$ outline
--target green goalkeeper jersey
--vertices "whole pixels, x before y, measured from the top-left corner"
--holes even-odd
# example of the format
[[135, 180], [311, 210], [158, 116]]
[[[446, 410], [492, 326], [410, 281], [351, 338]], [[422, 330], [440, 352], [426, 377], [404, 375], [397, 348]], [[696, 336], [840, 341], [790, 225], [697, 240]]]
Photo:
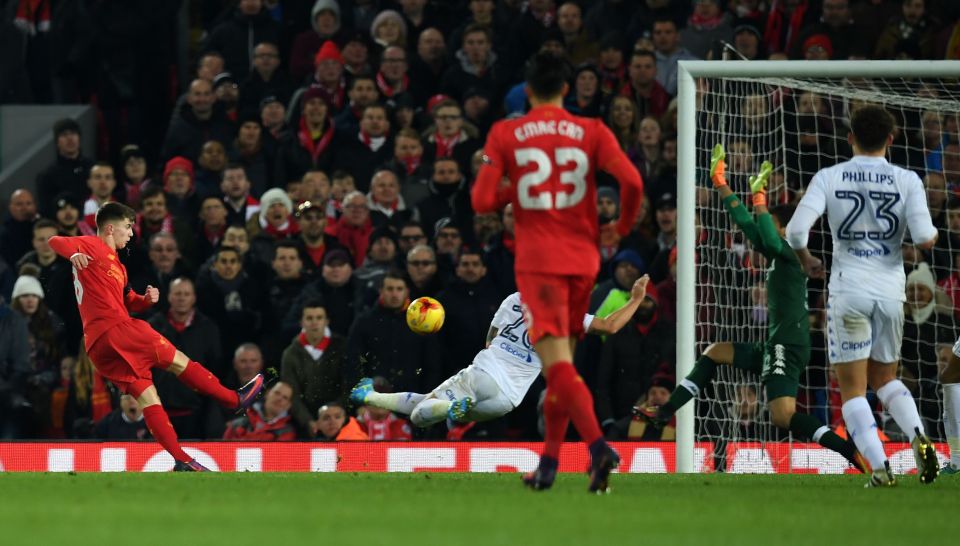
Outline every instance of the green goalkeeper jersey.
[[766, 213], [757, 215], [756, 222], [746, 207], [739, 203], [739, 198], [734, 194], [724, 199], [724, 204], [734, 221], [741, 229], [757, 251], [761, 252], [772, 263], [767, 271], [766, 284], [768, 315], [768, 335], [767, 344], [780, 344], [806, 347], [810, 345], [807, 298], [806, 277], [794, 252], [778, 234], [770, 214]]

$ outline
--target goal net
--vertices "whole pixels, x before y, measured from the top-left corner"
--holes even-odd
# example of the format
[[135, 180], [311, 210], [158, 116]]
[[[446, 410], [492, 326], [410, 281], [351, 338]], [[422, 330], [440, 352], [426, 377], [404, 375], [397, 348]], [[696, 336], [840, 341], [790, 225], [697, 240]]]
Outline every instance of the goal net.
[[[731, 188], [750, 207], [748, 179], [766, 159], [776, 166], [768, 187], [768, 201], [774, 203], [797, 203], [816, 171], [852, 157], [847, 138], [851, 113], [866, 104], [882, 105], [896, 118], [898, 127], [888, 161], [914, 171], [923, 179], [935, 224], [942, 230], [937, 250], [926, 254], [905, 243], [904, 254], [910, 285], [918, 284], [930, 290], [927, 296], [920, 289], [917, 299], [930, 305], [907, 306], [900, 375], [916, 397], [929, 437], [943, 442], [942, 397], [937, 375], [958, 335], [960, 283], [954, 258], [960, 251], [960, 227], [960, 208], [956, 212], [953, 233], [946, 210], [949, 198], [960, 193], [960, 150], [957, 146], [960, 93], [956, 67], [937, 75], [887, 77], [864, 75], [863, 65], [892, 63], [858, 63], [860, 73], [835, 70], [831, 73], [798, 75], [790, 69], [808, 62], [761, 63], [774, 70], [750, 75], [742, 71], [699, 78], [693, 69], [695, 96], [681, 103], [681, 109], [693, 106], [694, 138], [687, 140], [686, 163], [694, 165], [679, 191], [692, 193], [696, 223], [693, 233], [696, 260], [693, 269], [693, 310], [692, 318], [679, 309], [678, 320], [695, 320], [692, 344], [680, 329], [678, 349], [685, 343], [693, 346], [693, 360], [712, 342], [755, 342], [764, 340], [767, 326], [765, 273], [770, 265], [735, 226], [709, 181], [710, 150], [719, 142], [727, 149], [727, 177]], [[771, 425], [765, 395], [756, 375], [722, 366], [715, 380], [693, 404], [693, 437], [700, 448], [693, 467], [738, 472], [761, 472], [792, 466], [791, 460], [769, 460], [773, 457], [791, 457], [791, 449], [762, 449], [769, 443], [807, 442]], [[812, 352], [797, 398], [798, 411], [809, 413], [834, 429], [842, 426], [839, 392], [825, 352], [825, 281], [808, 281], [808, 299]], [[830, 268], [832, 239], [824, 216], [812, 229], [809, 247]], [[906, 440], [871, 392], [868, 396], [882, 431], [892, 443]], [[684, 376], [692, 362], [690, 354], [678, 361], [678, 379]], [[729, 455], [733, 444], [755, 443], [757, 450], [736, 450], [736, 461]]]

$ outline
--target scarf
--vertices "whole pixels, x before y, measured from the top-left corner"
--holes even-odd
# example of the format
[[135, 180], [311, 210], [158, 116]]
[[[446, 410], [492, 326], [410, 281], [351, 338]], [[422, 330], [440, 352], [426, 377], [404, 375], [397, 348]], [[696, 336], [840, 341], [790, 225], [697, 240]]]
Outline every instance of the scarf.
[[134, 230], [137, 237], [140, 238], [148, 237], [156, 233], [173, 233], [173, 216], [169, 213], [162, 219], [158, 229], [150, 229], [150, 226], [145, 225], [145, 220], [141, 213], [137, 213], [134, 225]]
[[603, 93], [608, 94], [614, 93], [625, 75], [625, 65], [622, 64], [614, 70], [608, 70], [601, 66], [598, 70], [599, 70], [601, 77], [601, 89]]
[[306, 335], [305, 331], [302, 330], [298, 336], [298, 341], [301, 345], [315, 361], [320, 359], [330, 343], [331, 330], [327, 327], [325, 327], [324, 336], [317, 344], [310, 344]]
[[207, 226], [203, 226], [203, 233], [206, 239], [212, 247], [217, 247], [219, 244], [226, 230], [226, 226], [222, 226], [215, 231], [211, 231]]
[[455, 136], [448, 138], [443, 137], [439, 132], [435, 133], [434, 138], [436, 145], [436, 158], [447, 157], [452, 157], [456, 145], [465, 140], [463, 131], [461, 129]]
[[408, 176], [413, 174], [421, 164], [422, 156], [402, 158], [398, 160], [403, 164], [405, 171]]
[[657, 322], [659, 317], [659, 306], [655, 307], [655, 308], [647, 322], [643, 323], [637, 322], [636, 326], [637, 330], [641, 335], [646, 336]]
[[326, 245], [322, 243], [316, 247], [312, 247], [305, 245], [305, 249], [309, 257], [312, 262], [316, 267], [320, 267], [324, 256], [326, 251]]
[[298, 134], [300, 145], [310, 153], [313, 164], [316, 165], [321, 154], [327, 150], [333, 138], [334, 132], [334, 127], [333, 120], [328, 117], [325, 124], [328, 125], [318, 140], [314, 141], [308, 128], [305, 119], [301, 117]]
[[195, 310], [192, 310], [183, 322], [178, 322], [174, 317], [172, 313], [168, 311], [167, 315], [167, 319], [169, 323], [174, 329], [178, 334], [181, 333], [191, 326], [193, 321], [195, 317]]
[[17, 9], [14, 21], [14, 25], [22, 31], [31, 36], [35, 35], [39, 32], [45, 33], [49, 31], [51, 26], [51, 13], [50, 0], [19, 0]]
[[386, 142], [386, 134], [379, 137], [373, 137], [361, 129], [359, 133], [359, 139], [367, 148], [376, 153]]
[[700, 16], [695, 13], [689, 17], [689, 24], [699, 30], [708, 30], [713, 29], [720, 25], [723, 21], [722, 14], [715, 17], [706, 17]]
[[332, 89], [318, 83], [317, 85], [326, 96], [330, 107], [335, 111], [339, 111], [345, 106], [346, 90], [346, 84], [345, 80], [342, 76], [337, 85]]
[[276, 239], [283, 239], [295, 235], [299, 233], [299, 226], [294, 222], [290, 222], [289, 216], [278, 228], [268, 222], [264, 214], [261, 214], [258, 220], [262, 230]]
[[[808, 8], [806, 1], [799, 5], [790, 16], [786, 32], [784, 36], [784, 20], [785, 14], [781, 5], [778, 0], [771, 8], [762, 40], [769, 52], [783, 52], [791, 49], [802, 25], [805, 13]], [[781, 47], [781, 36], [783, 36], [783, 42]]]
[[377, 73], [375, 78], [376, 84], [382, 95], [389, 98], [408, 89], [409, 85], [409, 77], [405, 74], [404, 74], [400, 85], [396, 87], [391, 86], [384, 77], [382, 71]]

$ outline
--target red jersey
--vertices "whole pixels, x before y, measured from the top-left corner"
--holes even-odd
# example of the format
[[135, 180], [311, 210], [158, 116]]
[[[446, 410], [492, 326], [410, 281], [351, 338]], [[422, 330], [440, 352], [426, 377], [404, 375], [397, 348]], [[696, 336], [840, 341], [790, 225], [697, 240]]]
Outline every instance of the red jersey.
[[359, 413], [358, 420], [371, 441], [404, 441], [412, 439], [412, 431], [408, 421], [391, 413], [385, 418], [381, 420], [374, 420], [371, 414], [366, 408], [362, 408]]
[[[620, 148], [614, 135], [600, 120], [575, 116], [556, 106], [545, 105], [536, 108], [523, 117], [497, 122], [491, 129], [484, 149], [485, 159], [472, 192], [473, 207], [477, 213], [493, 212], [511, 202], [514, 206], [516, 249], [516, 271], [572, 275], [596, 275], [600, 265], [599, 236], [595, 175], [598, 169], [610, 173], [620, 182], [622, 215], [616, 229], [622, 235], [629, 233], [639, 209], [643, 186], [639, 173]], [[509, 177], [509, 188], [500, 186], [504, 176]]]
[[85, 345], [88, 350], [103, 333], [117, 324], [132, 320], [128, 311], [139, 312], [147, 309], [152, 305], [145, 296], [137, 295], [129, 288], [126, 269], [117, 256], [115, 251], [111, 249], [97, 236], [77, 236], [73, 237], [55, 236], [49, 240], [50, 247], [59, 255], [68, 259], [76, 253], [84, 253], [92, 258], [87, 267], [81, 271], [73, 270], [74, 288], [83, 325]]

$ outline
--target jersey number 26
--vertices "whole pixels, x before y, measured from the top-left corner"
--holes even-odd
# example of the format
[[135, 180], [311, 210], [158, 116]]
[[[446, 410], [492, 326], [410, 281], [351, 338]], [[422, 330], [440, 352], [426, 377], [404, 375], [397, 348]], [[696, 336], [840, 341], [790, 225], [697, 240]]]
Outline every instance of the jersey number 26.
[[[587, 187], [586, 178], [589, 168], [589, 158], [582, 149], [574, 147], [561, 147], [554, 150], [554, 158], [550, 158], [546, 152], [537, 148], [523, 148], [515, 150], [515, 159], [518, 166], [523, 167], [531, 163], [536, 163], [536, 170], [523, 175], [518, 182], [518, 200], [521, 207], [528, 210], [540, 210], [563, 209], [573, 207], [580, 203], [585, 196]], [[531, 190], [547, 181], [551, 176], [555, 168], [558, 170], [561, 184], [573, 186], [570, 192], [542, 192], [533, 196]], [[561, 171], [560, 168], [573, 163], [573, 169]]]

